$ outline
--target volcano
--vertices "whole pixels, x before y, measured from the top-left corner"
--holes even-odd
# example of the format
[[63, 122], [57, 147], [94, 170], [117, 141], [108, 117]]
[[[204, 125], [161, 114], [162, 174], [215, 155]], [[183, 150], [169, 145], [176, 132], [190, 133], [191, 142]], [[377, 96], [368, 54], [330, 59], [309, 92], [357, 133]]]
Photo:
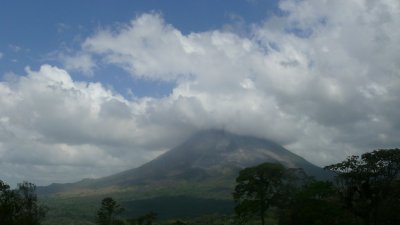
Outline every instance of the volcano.
[[161, 155], [153, 160], [139, 167], [121, 172], [113, 175], [97, 179], [85, 179], [76, 183], [62, 184], [52, 184], [46, 187], [39, 188], [39, 193], [52, 194], [81, 190], [80, 189], [88, 191], [97, 189], [116, 188], [125, 188], [137, 185], [161, 185], [171, 181], [175, 181], [184, 180], [188, 181], [193, 180], [200, 182], [203, 180], [211, 179], [228, 178], [234, 180], [240, 170], [246, 167], [254, 166], [264, 162], [279, 163], [288, 168], [302, 168], [309, 176], [313, 176], [317, 179], [328, 179], [332, 176], [328, 172], [312, 164], [301, 157], [291, 152], [278, 144], [268, 140], [256, 137], [239, 135], [221, 130], [208, 130], [197, 133], [183, 143]]

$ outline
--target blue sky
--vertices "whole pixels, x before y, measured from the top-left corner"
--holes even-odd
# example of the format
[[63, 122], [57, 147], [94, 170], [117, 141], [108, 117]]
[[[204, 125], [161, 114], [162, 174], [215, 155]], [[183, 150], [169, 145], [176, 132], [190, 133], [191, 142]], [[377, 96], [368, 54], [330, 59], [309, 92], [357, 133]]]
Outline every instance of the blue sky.
[[323, 166], [340, 161], [352, 154], [358, 154], [380, 148], [400, 147], [400, 118], [397, 113], [400, 106], [400, 2], [396, 0], [369, 1], [359, 0], [287, 0], [271, 1], [267, 0], [149, 1], [19, 1], [4, 0], [0, 5], [0, 178], [14, 185], [23, 180], [29, 180], [41, 185], [57, 182], [68, 182], [104, 176], [141, 165], [180, 143], [196, 132], [207, 129], [224, 129], [234, 133], [270, 139], [319, 166]]
[[[221, 0], [187, 1], [178, 0], [164, 1], [155, 0], [143, 1], [130, 1], [126, 0], [116, 1], [105, 0], [95, 1], [52, 1], [48, 0], [32, 1], [17, 0], [17, 1], [6, 0], [1, 3], [0, 14], [0, 39], [1, 47], [0, 51], [3, 55], [3, 60], [0, 61], [0, 74], [3, 75], [10, 72], [22, 75], [26, 66], [36, 69], [46, 62], [55, 65], [61, 65], [59, 61], [54, 55], [63, 51], [74, 51], [79, 47], [84, 38], [94, 33], [101, 27], [111, 27], [121, 23], [126, 23], [142, 13], [156, 12], [162, 14], [165, 20], [184, 33], [199, 32], [215, 29], [220, 29], [227, 25], [258, 23], [274, 13], [278, 13], [277, 1], [256, 1], [235, 0], [231, 1]], [[111, 86], [122, 94], [127, 95], [127, 89], [133, 89], [136, 96], [156, 96], [160, 97], [170, 93], [174, 85], [173, 81], [169, 82], [163, 82], [130, 77], [125, 71], [113, 66], [104, 65], [96, 70], [96, 76], [89, 77], [81, 75], [78, 71], [74, 71], [70, 74], [77, 80], [97, 81]]]

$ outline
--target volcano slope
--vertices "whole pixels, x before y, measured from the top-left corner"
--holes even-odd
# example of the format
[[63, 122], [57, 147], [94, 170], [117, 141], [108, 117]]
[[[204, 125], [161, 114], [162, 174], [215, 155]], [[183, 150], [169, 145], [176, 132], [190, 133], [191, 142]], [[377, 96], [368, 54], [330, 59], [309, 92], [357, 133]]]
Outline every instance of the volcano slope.
[[[121, 172], [113, 175], [97, 179], [85, 179], [76, 183], [60, 184], [52, 184], [48, 186], [38, 188], [38, 192], [52, 208], [56, 208], [56, 212], [69, 212], [69, 217], [75, 213], [81, 215], [93, 213], [100, 199], [107, 196], [111, 196], [118, 200], [127, 208], [126, 214], [137, 214], [152, 210], [157, 212], [161, 218], [194, 216], [204, 214], [204, 209], [208, 209], [215, 213], [230, 213], [232, 208], [231, 194], [233, 190], [235, 179], [241, 169], [265, 162], [280, 163], [289, 168], [301, 168], [309, 175], [319, 179], [329, 179], [332, 175], [281, 146], [271, 141], [255, 137], [239, 135], [220, 130], [208, 130], [197, 133], [183, 143], [161, 155], [155, 159], [139, 167]], [[203, 210], [186, 211], [181, 208], [192, 209], [203, 209]], [[197, 207], [199, 203], [203, 207]], [[51, 215], [54, 217], [63, 215]]]

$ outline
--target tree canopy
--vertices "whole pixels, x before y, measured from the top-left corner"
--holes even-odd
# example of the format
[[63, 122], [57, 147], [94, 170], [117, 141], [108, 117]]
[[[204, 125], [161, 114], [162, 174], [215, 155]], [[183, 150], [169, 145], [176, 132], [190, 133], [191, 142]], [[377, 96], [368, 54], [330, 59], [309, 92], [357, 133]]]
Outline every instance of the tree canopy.
[[122, 213], [124, 209], [112, 198], [110, 197], [109, 197], [102, 199], [101, 206], [97, 212], [96, 223], [99, 225], [115, 225], [123, 223], [119, 220], [117, 218], [118, 215]]
[[265, 212], [272, 206], [278, 206], [283, 204], [291, 189], [296, 184], [292, 182], [295, 180], [295, 170], [287, 169], [280, 164], [268, 163], [264, 163], [257, 166], [248, 168], [241, 170], [236, 180], [236, 186], [233, 195], [234, 199], [237, 204], [235, 208], [236, 215], [238, 216], [239, 221], [244, 222], [248, 221], [251, 217], [256, 215], [260, 218], [262, 225], [265, 225]]
[[343, 224], [350, 225], [354, 224], [354, 222], [349, 214], [342, 208], [335, 186], [330, 181], [316, 181], [314, 180], [309, 182], [301, 188], [297, 190], [290, 202], [286, 207], [281, 210], [279, 225], [341, 225]]
[[363, 224], [367, 225], [400, 224], [400, 216], [396, 213], [391, 213], [400, 211], [400, 184], [399, 180], [400, 170], [400, 149], [382, 149], [366, 153], [359, 156], [352, 156], [342, 162], [325, 167], [337, 174], [336, 179], [337, 187], [345, 207], [353, 213]]
[[329, 225], [351, 224], [374, 225], [391, 225], [400, 224], [400, 167], [400, 149], [380, 149], [357, 156], [351, 156], [342, 162], [325, 167], [336, 174], [335, 183], [328, 181], [316, 181], [305, 176], [303, 177], [295, 170], [285, 168], [281, 165], [268, 163], [264, 163], [257, 166], [243, 169], [236, 180], [236, 185], [233, 197], [237, 204], [235, 208], [236, 215], [243, 222], [248, 222], [252, 216], [258, 216], [260, 224], [265, 224], [265, 216], [268, 209], [275, 208], [275, 215], [279, 214], [279, 225], [318, 225], [322, 224]]
[[4, 182], [0, 180], [0, 225], [40, 225], [42, 221], [45, 217], [47, 211], [47, 207], [38, 204], [37, 196], [35, 192], [36, 187], [33, 183], [25, 182], [18, 184], [18, 188], [14, 190], [10, 189], [10, 186]]

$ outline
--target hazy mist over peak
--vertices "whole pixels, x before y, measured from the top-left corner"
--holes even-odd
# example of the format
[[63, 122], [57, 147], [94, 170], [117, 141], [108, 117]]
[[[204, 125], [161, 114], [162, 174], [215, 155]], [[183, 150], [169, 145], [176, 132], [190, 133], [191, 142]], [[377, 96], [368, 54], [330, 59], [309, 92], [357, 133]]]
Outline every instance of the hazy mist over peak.
[[[330, 179], [332, 174], [310, 163], [304, 159], [296, 155], [279, 145], [271, 141], [264, 139], [234, 134], [223, 130], [217, 130], [213, 129], [198, 132], [180, 144], [154, 159], [136, 168], [124, 171], [108, 176], [97, 179], [85, 179], [78, 182], [65, 184], [53, 184], [49, 186], [40, 188], [40, 192], [44, 194], [86, 194], [95, 193], [101, 189], [106, 191], [123, 189], [137, 185], [144, 187], [155, 187], [182, 182], [203, 183], [210, 183], [215, 186], [216, 180], [222, 181], [227, 179], [233, 181], [241, 169], [257, 165], [266, 162], [281, 164], [288, 168], [301, 168], [310, 176], [320, 179]], [[232, 182], [228, 182], [223, 187], [230, 191]]]
[[[0, 178], [14, 185], [26, 179], [41, 185], [76, 181], [85, 178], [97, 178], [140, 166], [181, 143], [194, 134], [203, 130], [224, 130], [230, 133], [271, 140], [316, 165], [323, 166], [343, 160], [349, 155], [363, 153], [374, 149], [398, 147], [400, 143], [400, 119], [398, 112], [400, 105], [400, 2], [396, 0], [368, 1], [345, 0], [329, 1], [312, 0], [308, 1], [289, 0], [273, 1], [201, 1], [194, 3], [180, 3], [178, 9], [162, 1], [157, 4], [126, 1], [104, 4], [74, 1], [55, 5], [51, 2], [29, 3], [27, 8], [8, 0], [0, 10], [0, 31], [2, 35], [0, 51]], [[238, 151], [231, 160], [252, 158], [250, 153]], [[219, 138], [221, 133], [215, 131], [214, 135]], [[203, 161], [198, 161], [199, 167], [204, 166]], [[16, 11], [22, 18], [15, 19]], [[9, 29], [11, 20], [13, 29]]]

